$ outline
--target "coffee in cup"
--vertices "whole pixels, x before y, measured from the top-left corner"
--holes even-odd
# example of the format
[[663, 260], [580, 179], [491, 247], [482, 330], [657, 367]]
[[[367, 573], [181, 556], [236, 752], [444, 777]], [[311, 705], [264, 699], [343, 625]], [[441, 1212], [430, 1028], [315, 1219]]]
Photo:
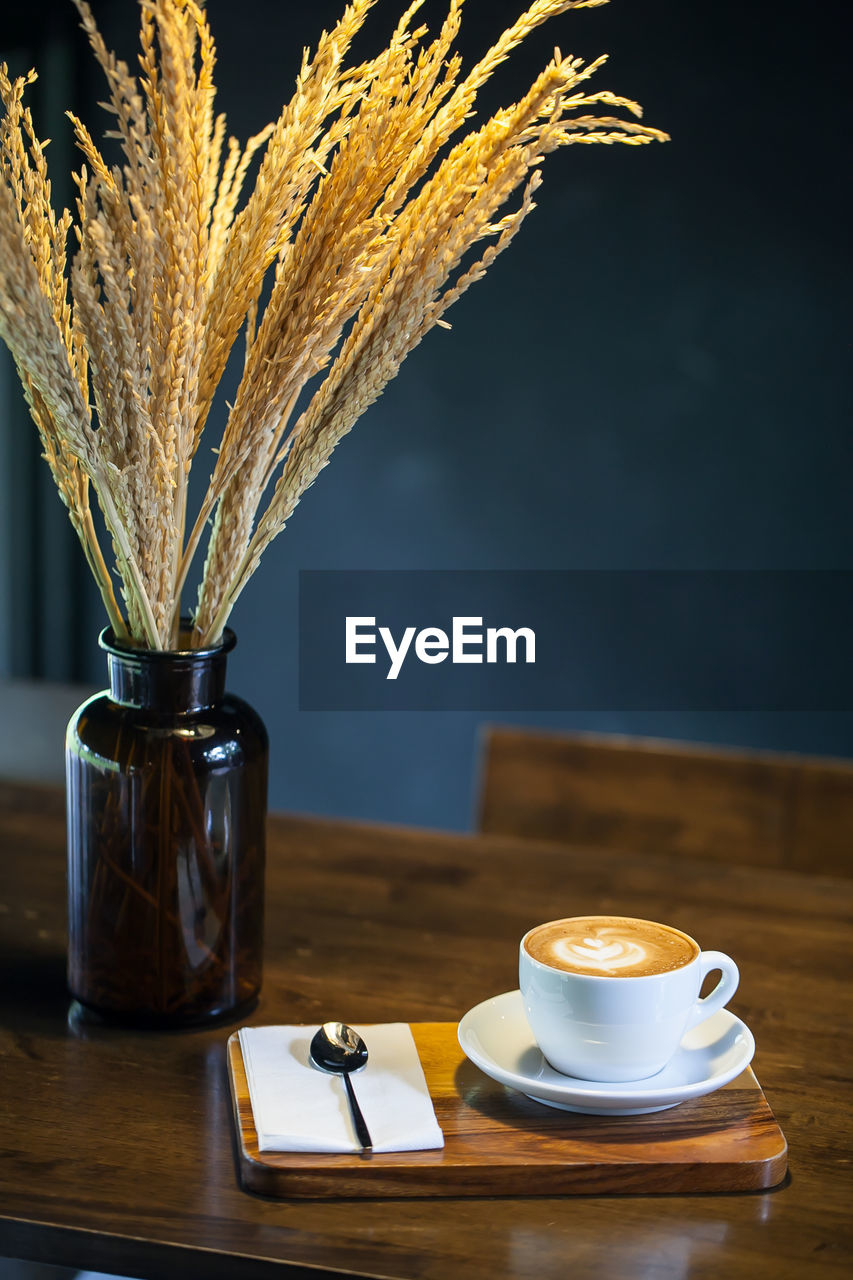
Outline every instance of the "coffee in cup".
[[649, 976], [682, 967], [699, 956], [699, 947], [689, 936], [671, 927], [650, 921], [613, 916], [595, 916], [550, 922], [536, 927], [526, 936], [525, 945], [531, 957], [552, 968], [593, 976]]
[[[563, 1074], [605, 1082], [643, 1079], [660, 1072], [675, 1054], [685, 1032], [724, 1006], [735, 992], [740, 975], [732, 958], [718, 951], [703, 952], [693, 938], [672, 926], [647, 920], [608, 915], [569, 918], [538, 925], [522, 938], [519, 959], [519, 979], [525, 1011], [534, 1036], [547, 1061]], [[720, 969], [722, 976], [714, 990], [702, 1000], [699, 995], [706, 974]]]

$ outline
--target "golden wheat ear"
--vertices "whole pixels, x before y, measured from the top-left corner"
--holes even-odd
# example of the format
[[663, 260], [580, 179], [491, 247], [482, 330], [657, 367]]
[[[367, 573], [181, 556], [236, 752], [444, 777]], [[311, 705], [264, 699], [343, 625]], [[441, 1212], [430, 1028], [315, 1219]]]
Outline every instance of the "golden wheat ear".
[[[355, 66], [347, 63], [352, 43], [378, 0], [350, 0], [338, 23], [303, 57], [294, 93], [276, 120], [243, 144], [226, 137], [226, 118], [214, 111], [216, 50], [203, 7], [194, 0], [140, 0], [139, 75], [108, 50], [85, 0], [74, 0], [92, 50], [106, 78], [112, 137], [120, 143], [122, 163], [109, 166], [85, 123], [71, 116], [81, 160], [75, 216], [52, 211], [45, 153], [23, 99], [34, 74], [13, 80], [0, 66], [0, 335], [12, 352], [49, 466], [98, 584], [113, 628], [155, 648], [177, 643], [182, 590], [206, 529], [210, 530], [194, 622], [193, 643], [215, 641], [267, 545], [279, 533], [339, 442], [429, 331], [508, 246], [533, 208], [543, 158], [565, 144], [662, 142], [668, 135], [641, 123], [638, 104], [608, 90], [588, 91], [585, 84], [604, 62], [555, 56], [520, 100], [471, 129], [479, 89], [533, 29], [571, 9], [596, 7], [607, 0], [535, 0], [466, 74], [454, 48], [464, 0], [452, 0], [435, 38], [415, 23], [421, 0], [408, 5], [383, 50]], [[246, 338], [243, 374], [228, 413], [206, 494], [188, 531], [188, 477], [232, 349], [241, 333]], [[89, 500], [94, 489], [112, 544], [124, 617], [95, 532]], [[588, 113], [601, 107], [627, 112], [627, 118]], [[75, 251], [69, 263], [66, 242], [73, 226]]]

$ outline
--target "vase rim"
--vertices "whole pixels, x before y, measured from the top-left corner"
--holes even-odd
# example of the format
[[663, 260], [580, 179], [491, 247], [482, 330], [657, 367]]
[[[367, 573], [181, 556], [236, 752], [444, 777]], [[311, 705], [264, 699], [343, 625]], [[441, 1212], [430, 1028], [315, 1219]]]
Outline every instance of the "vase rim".
[[[195, 660], [224, 655], [234, 649], [238, 638], [230, 627], [224, 627], [219, 644], [194, 647], [171, 649], [155, 649], [131, 640], [117, 640], [112, 626], [108, 626], [101, 631], [98, 640], [99, 646], [107, 652], [119, 657], [132, 657], [143, 658], [147, 661], [163, 661], [176, 659]], [[188, 617], [181, 617], [181, 632], [188, 631], [192, 626], [192, 619]]]

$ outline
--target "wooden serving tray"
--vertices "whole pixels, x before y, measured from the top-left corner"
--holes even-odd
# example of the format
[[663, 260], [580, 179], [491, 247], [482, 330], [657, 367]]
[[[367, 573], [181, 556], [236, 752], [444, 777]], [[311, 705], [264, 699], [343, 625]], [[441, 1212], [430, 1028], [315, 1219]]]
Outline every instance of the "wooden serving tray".
[[784, 1178], [787, 1167], [787, 1142], [750, 1067], [719, 1091], [666, 1111], [637, 1116], [590, 1116], [549, 1108], [492, 1080], [466, 1059], [458, 1043], [456, 1023], [412, 1023], [411, 1027], [445, 1143], [442, 1150], [371, 1155], [259, 1152], [238, 1034], [229, 1037], [227, 1052], [235, 1119], [240, 1180], [245, 1190], [286, 1198], [537, 1195], [755, 1190], [774, 1186]]

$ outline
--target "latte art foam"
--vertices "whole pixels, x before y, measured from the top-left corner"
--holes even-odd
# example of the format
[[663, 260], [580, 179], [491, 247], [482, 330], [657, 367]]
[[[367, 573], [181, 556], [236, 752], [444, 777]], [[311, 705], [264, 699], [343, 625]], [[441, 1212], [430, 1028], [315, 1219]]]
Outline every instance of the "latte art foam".
[[561, 938], [553, 944], [553, 955], [570, 968], [579, 965], [594, 967], [608, 973], [646, 962], [647, 958], [646, 948], [639, 943], [614, 935], [614, 930], [603, 930], [601, 937], [588, 937], [579, 942]]
[[575, 918], [552, 922], [540, 926], [528, 935], [524, 947], [534, 959], [553, 968], [593, 976], [645, 976], [668, 972], [690, 963], [700, 953], [697, 945], [686, 935], [666, 925], [631, 918], [603, 916]]

